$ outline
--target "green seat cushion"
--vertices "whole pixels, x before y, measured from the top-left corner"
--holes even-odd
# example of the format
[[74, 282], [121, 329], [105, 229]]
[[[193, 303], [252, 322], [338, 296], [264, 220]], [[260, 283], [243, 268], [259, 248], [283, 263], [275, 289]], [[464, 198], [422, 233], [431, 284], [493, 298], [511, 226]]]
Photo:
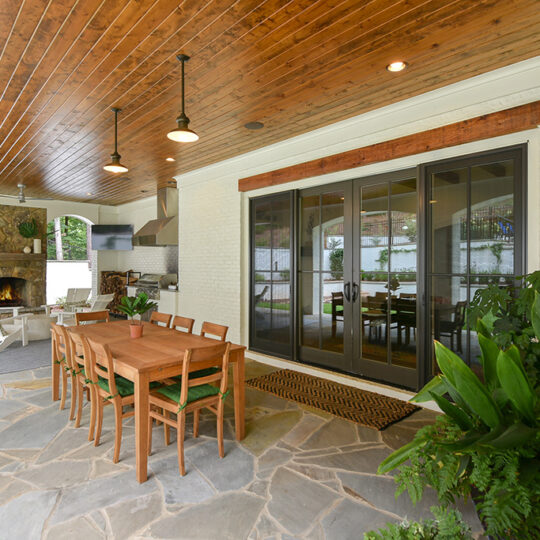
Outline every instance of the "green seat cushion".
[[[130, 381], [116, 374], [115, 380], [118, 393], [121, 397], [125, 397], [130, 395], [134, 393], [134, 384]], [[98, 385], [105, 391], [110, 393], [109, 383], [107, 379], [99, 377], [98, 381]]]
[[[134, 394], [134, 383], [123, 377], [119, 375], [116, 375], [115, 378], [118, 394], [122, 397], [128, 396]], [[107, 392], [110, 392], [108, 380], [99, 376], [98, 385]], [[160, 386], [160, 382], [150, 382], [150, 390]]]
[[[187, 402], [189, 403], [207, 397], [219, 394], [219, 388], [208, 384], [197, 385], [188, 389], [188, 395]], [[178, 403], [180, 402], [181, 383], [176, 383], [176, 384], [164, 387], [157, 390], [161, 394]]]
[[[203, 369], [196, 371], [190, 373], [189, 376], [190, 379], [203, 377], [207, 376], [212, 375], [219, 372], [220, 370], [219, 368], [215, 367], [211, 367], [209, 368]], [[173, 379], [178, 380], [176, 381], [181, 382], [182, 377], [183, 376], [179, 375], [178, 376], [174, 376]]]

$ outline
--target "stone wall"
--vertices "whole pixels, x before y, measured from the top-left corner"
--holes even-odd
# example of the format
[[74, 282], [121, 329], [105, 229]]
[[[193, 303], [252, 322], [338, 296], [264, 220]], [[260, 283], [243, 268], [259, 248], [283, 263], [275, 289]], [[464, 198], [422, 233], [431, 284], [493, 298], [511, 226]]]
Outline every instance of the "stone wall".
[[[25, 306], [36, 307], [46, 303], [46, 230], [47, 222], [45, 209], [23, 206], [19, 207], [4, 205], [0, 205], [0, 277], [10, 277], [26, 279]], [[18, 228], [21, 223], [30, 221], [34, 218], [38, 226], [38, 236], [42, 241], [42, 254], [24, 254], [23, 250], [26, 246], [33, 247], [33, 238], [24, 238], [19, 232]]]
[[42, 250], [45, 251], [46, 245], [47, 220], [46, 215], [46, 209], [42, 208], [35, 208], [24, 206], [19, 207], [15, 206], [0, 205], [0, 253], [22, 253], [25, 246], [33, 247], [33, 240], [25, 238], [20, 234], [18, 228], [21, 223], [25, 222], [29, 222], [34, 218], [38, 226], [38, 236], [42, 241]]

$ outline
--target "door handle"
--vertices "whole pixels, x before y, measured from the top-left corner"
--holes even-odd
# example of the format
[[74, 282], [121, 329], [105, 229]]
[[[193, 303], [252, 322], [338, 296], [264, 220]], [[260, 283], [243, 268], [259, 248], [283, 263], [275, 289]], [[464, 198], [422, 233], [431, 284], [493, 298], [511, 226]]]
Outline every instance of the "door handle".
[[359, 286], [357, 283], [353, 282], [353, 290], [352, 301], [353, 303], [357, 300], [359, 292]]
[[349, 301], [350, 303], [350, 282], [347, 282], [344, 286], [344, 295], [348, 303]]

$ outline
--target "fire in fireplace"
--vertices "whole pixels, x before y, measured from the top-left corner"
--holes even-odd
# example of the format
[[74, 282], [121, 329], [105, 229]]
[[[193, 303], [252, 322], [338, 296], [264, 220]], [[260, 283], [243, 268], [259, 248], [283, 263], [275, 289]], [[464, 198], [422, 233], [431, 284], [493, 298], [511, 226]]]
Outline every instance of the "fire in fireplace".
[[0, 307], [20, 306], [24, 304], [24, 293], [26, 284], [26, 280], [19, 278], [0, 278]]

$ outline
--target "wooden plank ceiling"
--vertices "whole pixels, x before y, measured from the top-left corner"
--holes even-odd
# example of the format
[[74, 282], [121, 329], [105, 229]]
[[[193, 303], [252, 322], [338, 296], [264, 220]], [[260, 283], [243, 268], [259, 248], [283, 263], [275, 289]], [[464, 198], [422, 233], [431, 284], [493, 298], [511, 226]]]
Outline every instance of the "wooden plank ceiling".
[[[27, 185], [26, 195], [115, 205], [145, 197], [170, 181], [175, 174], [192, 170], [502, 66], [535, 56], [540, 49], [540, 13], [537, 0], [220, 0], [209, 1], [129, 0], [1, 0], [0, 13], [0, 194], [16, 194], [19, 181]], [[186, 65], [186, 111], [201, 140], [190, 144], [173, 143], [165, 135], [174, 127], [180, 104], [180, 66], [175, 56], [181, 51], [193, 57]], [[119, 107], [119, 151], [129, 172], [118, 177], [102, 169], [113, 149], [113, 106]], [[389, 73], [384, 66], [397, 59], [408, 61], [409, 68], [398, 74]], [[262, 121], [265, 127], [255, 132], [245, 129], [245, 122]]]

